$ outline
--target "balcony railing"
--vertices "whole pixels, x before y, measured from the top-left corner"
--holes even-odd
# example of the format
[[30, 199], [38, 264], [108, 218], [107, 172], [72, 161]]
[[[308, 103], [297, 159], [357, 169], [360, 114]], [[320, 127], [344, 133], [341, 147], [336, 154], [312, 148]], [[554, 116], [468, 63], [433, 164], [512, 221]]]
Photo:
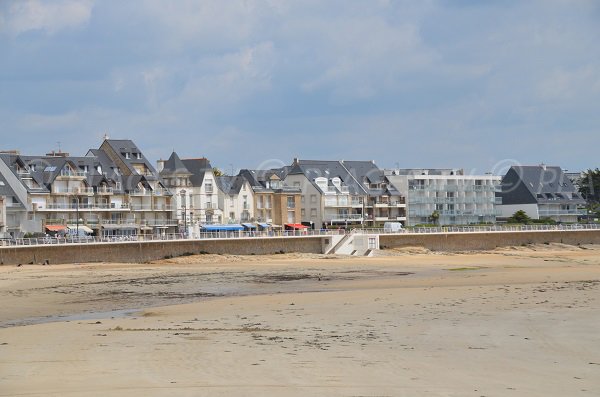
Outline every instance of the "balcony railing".
[[94, 194], [94, 189], [91, 187], [83, 187], [79, 188], [55, 188], [53, 192], [53, 193], [58, 194], [86, 194], [84, 195]]
[[586, 215], [586, 211], [584, 210], [574, 209], [570, 209], [568, 210], [538, 210], [538, 212], [539, 216], [543, 217], [544, 216], [553, 216], [572, 215], [581, 216]]
[[60, 175], [62, 177], [86, 177], [87, 174], [84, 172], [79, 171], [61, 170]]

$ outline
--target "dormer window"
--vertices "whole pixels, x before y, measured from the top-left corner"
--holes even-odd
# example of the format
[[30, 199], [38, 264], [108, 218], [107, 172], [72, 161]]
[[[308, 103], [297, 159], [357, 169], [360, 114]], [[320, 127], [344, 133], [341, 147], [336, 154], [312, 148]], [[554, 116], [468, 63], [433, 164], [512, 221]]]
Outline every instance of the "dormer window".
[[35, 164], [30, 164], [30, 165], [29, 167], [32, 172], [35, 172]]
[[142, 154], [140, 153], [136, 153], [136, 158], [138, 159], [142, 159]]
[[125, 159], [130, 159], [131, 157], [130, 158], [130, 153], [128, 152], [126, 152], [124, 153]]

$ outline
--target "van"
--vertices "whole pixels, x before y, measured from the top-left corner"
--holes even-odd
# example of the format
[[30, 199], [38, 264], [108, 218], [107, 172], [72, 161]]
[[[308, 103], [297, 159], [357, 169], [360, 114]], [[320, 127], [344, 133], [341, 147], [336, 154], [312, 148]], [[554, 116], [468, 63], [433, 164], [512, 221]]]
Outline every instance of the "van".
[[384, 232], [389, 233], [394, 233], [401, 232], [404, 230], [402, 224], [399, 222], [385, 222], [384, 225]]

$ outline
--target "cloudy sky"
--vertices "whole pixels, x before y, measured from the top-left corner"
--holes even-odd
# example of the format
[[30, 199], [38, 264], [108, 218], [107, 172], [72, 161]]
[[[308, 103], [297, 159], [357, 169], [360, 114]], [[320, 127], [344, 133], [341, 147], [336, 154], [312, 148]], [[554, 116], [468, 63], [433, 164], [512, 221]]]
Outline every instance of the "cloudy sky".
[[205, 156], [222, 169], [286, 165], [295, 157], [310, 159], [376, 159], [380, 167], [462, 167], [471, 172], [498, 172], [513, 162], [555, 164], [573, 170], [600, 166], [600, 1], [562, 0], [516, 1], [255, 0], [199, 1], [1, 0], [0, 9], [0, 147], [37, 155], [59, 147], [76, 155], [99, 146], [105, 133], [116, 139], [132, 138], [151, 159], [166, 158], [174, 148], [183, 157]]

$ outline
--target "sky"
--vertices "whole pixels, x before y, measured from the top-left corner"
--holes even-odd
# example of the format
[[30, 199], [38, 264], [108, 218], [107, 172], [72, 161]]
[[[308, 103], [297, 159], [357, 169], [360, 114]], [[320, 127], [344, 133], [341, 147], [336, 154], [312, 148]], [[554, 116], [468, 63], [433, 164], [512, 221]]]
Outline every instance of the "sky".
[[168, 158], [174, 149], [181, 157], [206, 157], [225, 171], [247, 168], [269, 168], [291, 163], [293, 159], [375, 160], [381, 168], [463, 167], [467, 173], [503, 173], [511, 164], [552, 164], [573, 171], [599, 167], [600, 123], [600, 2], [595, 0], [409, 1], [377, 0], [201, 0], [142, 0], [120, 1], [80, 0], [0, 0], [0, 150], [16, 149], [25, 154], [42, 154], [59, 148], [78, 156], [100, 145], [105, 134], [114, 139], [132, 139], [150, 159]]

